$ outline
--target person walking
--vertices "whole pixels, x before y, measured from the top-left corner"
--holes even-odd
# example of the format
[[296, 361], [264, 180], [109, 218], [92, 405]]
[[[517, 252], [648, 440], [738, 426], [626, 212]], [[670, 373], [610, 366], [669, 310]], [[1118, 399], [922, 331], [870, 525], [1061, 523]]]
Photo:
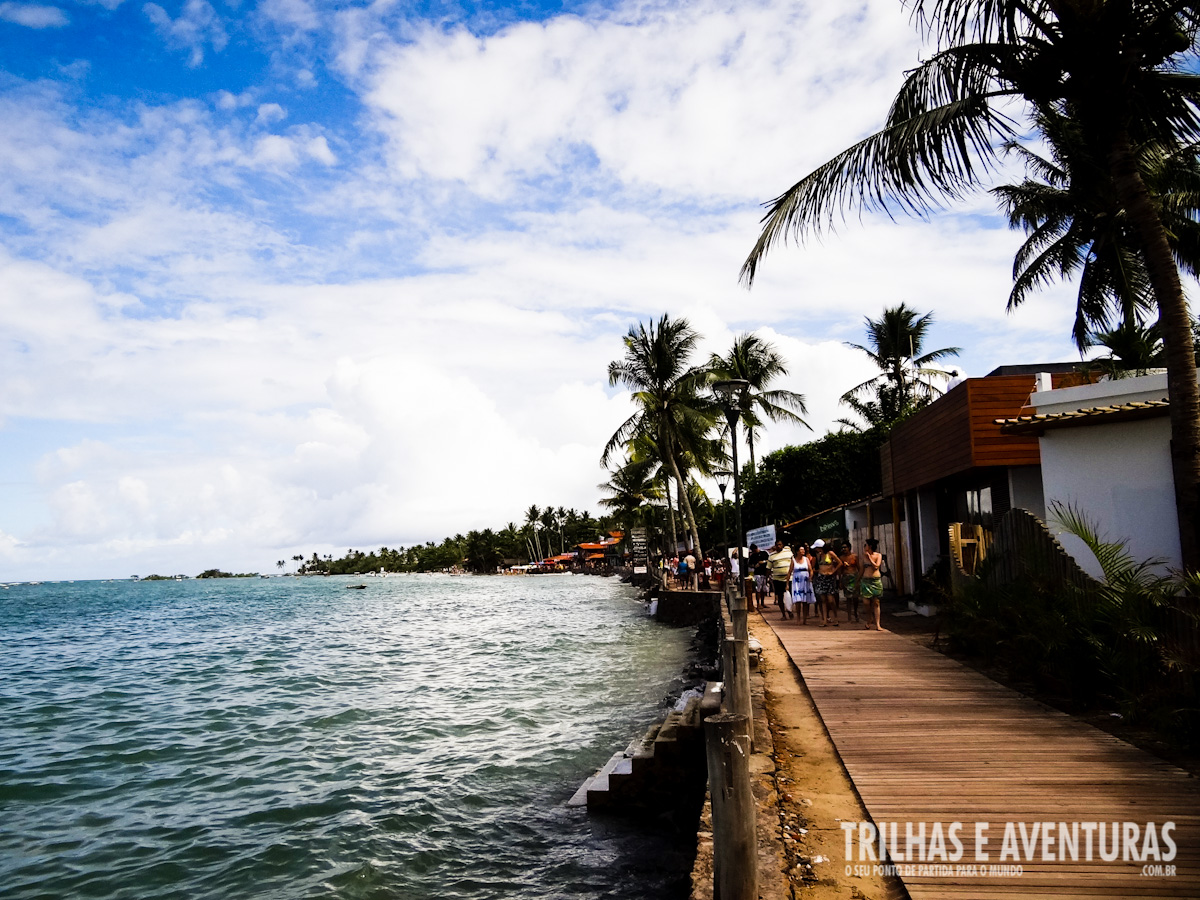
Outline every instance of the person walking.
[[811, 581], [811, 574], [813, 570], [813, 562], [805, 544], [797, 543], [793, 551], [794, 558], [792, 582], [793, 612], [798, 605], [801, 613], [801, 625], [807, 625], [807, 621], [810, 611], [815, 611], [816, 603], [816, 598]]
[[684, 589], [695, 591], [698, 587], [698, 564], [693, 552], [689, 549], [684, 561], [686, 565], [685, 582]]
[[760, 550], [755, 544], [751, 544], [748, 560], [753, 574], [753, 595], [756, 599], [756, 608], [761, 611], [765, 607], [767, 595], [770, 591], [770, 581], [768, 561], [769, 555], [765, 550]]
[[842, 561], [823, 540], [819, 539], [813, 543], [813, 548], [816, 552], [817, 572], [813, 580], [813, 586], [819, 607], [823, 610], [822, 628], [831, 623], [835, 626], [839, 626], [837, 607], [838, 575], [842, 567]]
[[791, 549], [777, 540], [768, 559], [771, 581], [776, 603], [782, 614], [782, 619], [795, 618], [794, 612], [789, 612], [784, 605], [784, 596], [791, 587], [794, 560]]
[[859, 622], [860, 597], [858, 583], [859, 571], [859, 560], [857, 554], [853, 553], [851, 544], [847, 541], [842, 541], [839, 550], [843, 565], [841, 576], [841, 588], [846, 600], [847, 616], [847, 621]]
[[859, 589], [864, 603], [869, 605], [867, 609], [868, 623], [864, 628], [871, 631], [870, 618], [872, 612], [869, 606], [873, 606], [874, 622], [874, 630], [881, 630], [880, 618], [881, 614], [882, 582], [881, 572], [882, 554], [878, 552], [878, 541], [874, 539], [867, 539], [860, 565]]

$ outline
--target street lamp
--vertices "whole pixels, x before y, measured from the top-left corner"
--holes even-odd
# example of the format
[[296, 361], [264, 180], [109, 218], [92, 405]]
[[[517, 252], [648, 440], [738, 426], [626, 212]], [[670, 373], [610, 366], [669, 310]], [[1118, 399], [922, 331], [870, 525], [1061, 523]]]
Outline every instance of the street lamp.
[[744, 406], [747, 390], [751, 385], [746, 379], [729, 379], [714, 382], [712, 386], [720, 401], [730, 428], [734, 483], [736, 532], [739, 566], [738, 590], [739, 596], [743, 590], [745, 574], [745, 562], [742, 551], [743, 528], [741, 511], [739, 470], [737, 456], [737, 424]]
[[726, 511], [724, 506], [726, 489], [729, 478], [734, 474], [728, 470], [717, 470], [713, 473], [722, 498], [722, 522], [723, 544], [726, 549], [726, 556], [728, 551], [728, 541], [726, 517]]

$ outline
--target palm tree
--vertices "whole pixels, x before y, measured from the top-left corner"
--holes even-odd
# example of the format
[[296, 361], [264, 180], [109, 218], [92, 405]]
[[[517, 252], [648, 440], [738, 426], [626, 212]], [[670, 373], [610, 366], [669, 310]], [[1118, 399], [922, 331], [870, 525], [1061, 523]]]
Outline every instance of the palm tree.
[[[1026, 163], [1026, 181], [992, 189], [1013, 228], [1023, 229], [1028, 236], [1014, 260], [1014, 283], [1007, 306], [1011, 311], [1036, 289], [1080, 271], [1073, 338], [1081, 351], [1089, 346], [1090, 335], [1112, 329], [1114, 322], [1138, 323], [1154, 306], [1149, 277], [1128, 217], [1119, 203], [1107, 167], [1094, 158], [1075, 121], [1051, 109], [1039, 109], [1033, 114], [1048, 153], [1045, 157], [1016, 142], [1007, 142], [1005, 150]], [[1147, 186], [1158, 203], [1178, 265], [1194, 277], [1200, 272], [1200, 169], [1194, 145], [1176, 149], [1148, 146], [1140, 148], [1140, 163]]]
[[745, 426], [752, 472], [756, 471], [755, 440], [765, 418], [773, 422], [789, 422], [809, 427], [800, 414], [807, 414], [804, 395], [780, 389], [769, 390], [768, 385], [776, 379], [787, 375], [788, 371], [783, 357], [772, 344], [751, 333], [743, 333], [735, 338], [733, 345], [724, 357], [713, 353], [709, 365], [715, 379], [742, 379], [750, 383], [742, 396], [746, 401], [741, 413]]
[[706, 435], [716, 422], [715, 404], [700, 393], [707, 376], [704, 369], [688, 364], [699, 338], [686, 319], [672, 319], [665, 313], [657, 323], [632, 325], [625, 339], [625, 356], [609, 365], [609, 384], [630, 387], [638, 409], [611, 437], [602, 454], [601, 463], [606, 466], [614, 450], [641, 434], [651, 437], [679, 489], [679, 496], [697, 557], [703, 553], [681, 466], [685, 453], [691, 451], [697, 435]]
[[910, 0], [916, 19], [937, 44], [936, 51], [907, 74], [882, 129], [834, 157], [770, 202], [760, 237], [743, 267], [743, 277], [751, 282], [762, 257], [778, 239], [827, 229], [846, 208], [927, 213], [945, 199], [961, 198], [996, 163], [1004, 143], [1017, 140], [1026, 126], [1005, 105], [1020, 100], [1033, 110], [1049, 108], [1075, 122], [1092, 158], [1102, 164], [1141, 255], [1158, 312], [1168, 371], [1172, 460], [1184, 569], [1200, 570], [1200, 396], [1187, 303], [1162, 214], [1145, 180], [1140, 149], [1151, 146], [1171, 150], [1200, 141], [1200, 78], [1183, 67], [1184, 56], [1196, 46], [1200, 9], [1194, 3], [1157, 0]]
[[1114, 329], [1102, 332], [1090, 332], [1087, 339], [1089, 347], [1102, 347], [1108, 350], [1108, 356], [1093, 361], [1101, 371], [1113, 378], [1146, 374], [1148, 370], [1160, 367], [1162, 363], [1163, 349], [1156, 322], [1147, 325], [1135, 320], [1126, 320]]
[[841, 403], [847, 406], [858, 416], [860, 421], [841, 417], [835, 422], [849, 430], [861, 433], [876, 428], [889, 428], [905, 417], [912, 410], [901, 401], [899, 389], [887, 384], [881, 384], [874, 390], [874, 396], [857, 397], [852, 394], [843, 395], [840, 399]]
[[535, 505], [531, 505], [526, 512], [524, 531], [526, 532], [526, 538], [530, 553], [530, 558], [539, 560], [543, 558], [537, 527], [541, 514], [540, 509]]
[[[865, 318], [868, 346], [847, 342], [847, 346], [865, 353], [882, 373], [860, 384], [844, 394], [841, 400], [864, 418], [869, 425], [891, 425], [935, 399], [942, 392], [933, 382], [949, 377], [947, 373], [931, 364], [958, 354], [960, 348], [950, 347], [922, 353], [928, 331], [933, 322], [933, 313], [920, 314], [902, 303], [895, 307], [885, 308], [880, 319]], [[874, 397], [873, 401], [863, 401], [862, 397]]]
[[635, 461], [629, 458], [625, 464], [611, 471], [609, 480], [597, 486], [606, 496], [599, 501], [601, 506], [615, 513], [627, 529], [638, 522], [644, 522], [647, 507], [662, 499], [662, 494], [655, 480], [655, 472], [659, 467], [657, 463], [651, 460]]

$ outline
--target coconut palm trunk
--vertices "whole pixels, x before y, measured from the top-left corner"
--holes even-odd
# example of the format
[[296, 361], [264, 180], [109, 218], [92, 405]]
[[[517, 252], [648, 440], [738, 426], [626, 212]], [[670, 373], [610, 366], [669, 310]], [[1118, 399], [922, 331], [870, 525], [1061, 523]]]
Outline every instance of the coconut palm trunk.
[[669, 555], [673, 555], [677, 552], [678, 544], [678, 535], [675, 512], [675, 502], [670, 489], [670, 484], [668, 480], [666, 492], [667, 508], [671, 543], [669, 551]]
[[686, 482], [682, 476], [678, 462], [674, 453], [671, 448], [669, 440], [664, 440], [662, 444], [668, 448], [665, 454], [671, 469], [674, 478], [679, 488], [679, 497], [683, 510], [686, 525], [690, 531], [693, 543], [693, 551], [697, 559], [702, 558], [702, 550], [695, 519], [686, 487]]
[[1141, 176], [1128, 132], [1122, 129], [1115, 137], [1110, 163], [1115, 189], [1137, 234], [1159, 309], [1159, 326], [1166, 360], [1171, 431], [1171, 457], [1183, 568], [1188, 571], [1200, 571], [1200, 460], [1200, 387], [1198, 383], [1190, 316], [1179, 273], [1160, 215]]

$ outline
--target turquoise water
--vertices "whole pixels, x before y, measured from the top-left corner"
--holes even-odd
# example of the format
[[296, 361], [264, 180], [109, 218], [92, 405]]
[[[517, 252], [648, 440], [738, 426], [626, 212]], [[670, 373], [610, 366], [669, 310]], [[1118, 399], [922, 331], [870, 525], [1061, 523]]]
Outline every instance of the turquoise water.
[[671, 823], [600, 819], [563, 805], [580, 782], [656, 716], [687, 660], [690, 631], [662, 628], [646, 618], [632, 591], [610, 579], [565, 576], [497, 577], [400, 576], [396, 577], [19, 585], [0, 591], [0, 894], [7, 898], [336, 898], [665, 897], [678, 893], [688, 842], [666, 839]]

